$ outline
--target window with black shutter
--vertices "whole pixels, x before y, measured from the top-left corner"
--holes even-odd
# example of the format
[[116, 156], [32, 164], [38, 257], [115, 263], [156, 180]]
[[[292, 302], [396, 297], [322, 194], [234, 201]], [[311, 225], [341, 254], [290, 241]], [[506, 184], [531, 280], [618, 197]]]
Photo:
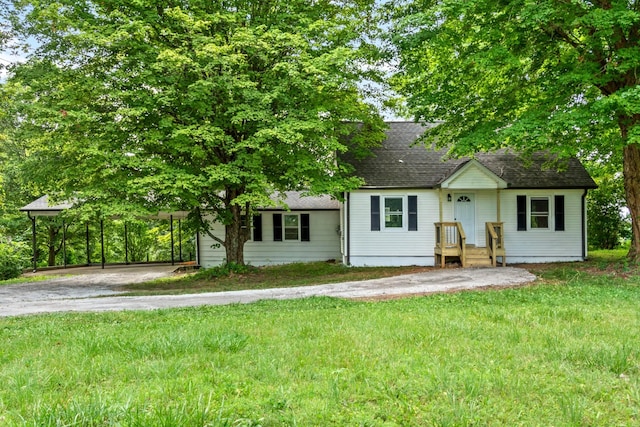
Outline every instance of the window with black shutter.
[[283, 239], [282, 226], [282, 214], [275, 214], [274, 212], [273, 217], [273, 240], [276, 241], [282, 241]]
[[258, 215], [254, 215], [252, 220], [253, 224], [253, 241], [262, 241], [262, 215], [260, 214], [256, 214]]
[[554, 199], [555, 223], [555, 231], [565, 231], [565, 201], [563, 195], [556, 195]]
[[408, 196], [408, 231], [418, 231], [417, 208], [417, 196]]
[[524, 195], [517, 195], [517, 231], [527, 231], [527, 197]]
[[301, 232], [301, 241], [310, 241], [310, 215], [308, 214], [300, 214]]
[[371, 196], [370, 200], [371, 200], [370, 214], [371, 220], [371, 231], [380, 231], [380, 196]]

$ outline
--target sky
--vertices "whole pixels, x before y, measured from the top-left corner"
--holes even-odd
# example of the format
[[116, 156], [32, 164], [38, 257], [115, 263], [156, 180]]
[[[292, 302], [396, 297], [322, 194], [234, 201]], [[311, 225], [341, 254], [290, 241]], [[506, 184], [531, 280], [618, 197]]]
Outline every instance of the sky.
[[13, 63], [18, 62], [24, 61], [25, 57], [2, 51], [0, 51], [0, 81], [4, 81], [7, 77], [7, 73], [5, 67]]

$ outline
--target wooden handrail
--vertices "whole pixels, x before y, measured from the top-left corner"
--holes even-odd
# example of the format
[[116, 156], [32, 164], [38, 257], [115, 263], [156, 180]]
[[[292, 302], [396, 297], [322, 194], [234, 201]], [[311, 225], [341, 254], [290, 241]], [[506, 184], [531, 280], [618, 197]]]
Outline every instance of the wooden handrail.
[[496, 232], [491, 223], [486, 223], [487, 243], [487, 247], [489, 252], [489, 256], [491, 260], [492, 267], [496, 267], [496, 258], [495, 254], [496, 254], [498, 236]]
[[466, 267], [466, 235], [460, 222], [438, 222], [434, 223], [436, 234], [436, 253], [441, 255], [443, 257], [442, 264], [444, 267], [444, 256], [459, 256], [462, 266]]
[[487, 242], [487, 246], [492, 264], [493, 267], [496, 267], [497, 260], [497, 256], [501, 255], [503, 258], [503, 266], [504, 264], [504, 243], [503, 222], [487, 222], [486, 225]]
[[435, 222], [436, 232], [436, 247], [442, 248], [459, 246], [460, 240], [467, 239], [460, 223], [456, 222]]
[[465, 268], [466, 266], [466, 235], [460, 222], [455, 222], [457, 228], [460, 251], [461, 251], [460, 259], [462, 267]]

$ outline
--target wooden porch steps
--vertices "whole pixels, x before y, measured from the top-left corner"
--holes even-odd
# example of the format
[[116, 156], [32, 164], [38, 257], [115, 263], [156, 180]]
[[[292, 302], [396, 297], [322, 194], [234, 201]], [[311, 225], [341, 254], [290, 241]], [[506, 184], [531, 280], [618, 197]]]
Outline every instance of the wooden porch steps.
[[466, 267], [492, 267], [491, 258], [490, 260], [488, 248], [484, 247], [478, 247], [467, 245], [466, 248]]
[[504, 228], [502, 222], [488, 222], [485, 224], [486, 232], [486, 241], [487, 247], [478, 247], [466, 244], [466, 236], [460, 222], [439, 222], [434, 223], [435, 227], [436, 244], [434, 250], [435, 265], [445, 267], [447, 258], [457, 259], [463, 267], [492, 267], [500, 259], [502, 266], [506, 266], [506, 254], [504, 246]]

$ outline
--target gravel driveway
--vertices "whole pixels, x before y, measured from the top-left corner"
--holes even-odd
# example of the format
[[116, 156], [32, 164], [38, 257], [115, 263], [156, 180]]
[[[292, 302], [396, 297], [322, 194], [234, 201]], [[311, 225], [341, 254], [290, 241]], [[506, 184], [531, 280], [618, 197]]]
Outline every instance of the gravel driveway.
[[175, 295], [143, 296], [118, 296], [119, 292], [115, 290], [120, 285], [145, 281], [174, 274], [175, 266], [131, 266], [115, 268], [111, 267], [102, 270], [94, 268], [63, 270], [63, 274], [75, 274], [44, 281], [14, 285], [0, 286], [0, 317], [56, 312], [85, 311], [148, 310], [177, 307], [247, 303], [265, 299], [290, 299], [314, 296], [327, 296], [347, 298], [374, 298], [424, 294], [492, 287], [501, 287], [525, 284], [535, 280], [535, 276], [524, 269], [512, 267], [472, 269], [446, 269], [365, 281], [289, 288]]

